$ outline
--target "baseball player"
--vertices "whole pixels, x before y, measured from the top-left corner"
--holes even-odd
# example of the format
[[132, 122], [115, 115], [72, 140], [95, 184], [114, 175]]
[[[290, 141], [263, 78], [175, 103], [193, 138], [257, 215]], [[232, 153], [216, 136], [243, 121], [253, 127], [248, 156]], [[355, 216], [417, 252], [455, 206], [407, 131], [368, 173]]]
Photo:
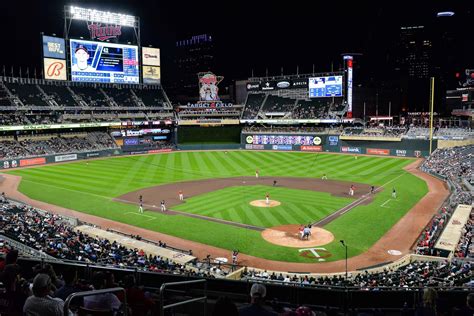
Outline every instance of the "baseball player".
[[354, 189], [355, 189], [354, 185], [351, 185], [350, 189], [349, 190], [349, 195], [352, 196], [354, 195]]
[[259, 177], [259, 171], [260, 170], [256, 169], [256, 173], [255, 173], [257, 180]]
[[161, 211], [164, 212], [166, 211], [165, 201], [163, 199], [160, 203]]
[[239, 253], [239, 250], [235, 250], [235, 248], [232, 252], [232, 262], [234, 265], [237, 264], [237, 257]]
[[327, 175], [324, 173], [322, 177], [322, 180], [326, 180], [327, 179]]
[[141, 194], [139, 197], [139, 202], [140, 204], [143, 203], [143, 198]]
[[397, 196], [395, 188], [393, 188], [392, 191], [392, 198], [396, 199]]
[[371, 190], [370, 193], [373, 194], [375, 193], [375, 187], [373, 186], [371, 186]]
[[301, 225], [299, 229], [300, 240], [301, 239], [303, 239], [304, 233], [304, 225]]
[[266, 202], [267, 207], [270, 203], [270, 199], [269, 201], [270, 195], [267, 193], [265, 197], [266, 201]]
[[181, 201], [185, 200], [184, 199], [183, 191], [181, 189], [179, 192], [179, 200]]
[[143, 213], [143, 203], [140, 202], [139, 209], [139, 213]]

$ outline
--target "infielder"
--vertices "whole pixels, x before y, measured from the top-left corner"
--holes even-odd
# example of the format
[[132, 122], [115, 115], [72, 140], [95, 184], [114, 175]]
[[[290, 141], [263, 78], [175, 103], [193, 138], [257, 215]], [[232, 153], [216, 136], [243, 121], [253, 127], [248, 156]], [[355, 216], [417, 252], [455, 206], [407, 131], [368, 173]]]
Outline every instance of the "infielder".
[[326, 180], [327, 179], [327, 175], [324, 173], [322, 177], [322, 180]]
[[255, 174], [257, 179], [259, 178], [259, 170], [257, 169]]
[[179, 200], [181, 201], [185, 200], [184, 199], [183, 191], [181, 189], [179, 192]]
[[139, 208], [139, 213], [143, 213], [143, 205], [144, 204], [140, 203]]
[[165, 201], [163, 199], [160, 203], [161, 211], [164, 212], [166, 211]]
[[394, 200], [397, 196], [395, 188], [393, 188], [392, 191], [392, 198], [394, 198]]
[[354, 195], [354, 189], [355, 189], [354, 185], [351, 185], [350, 189], [349, 190], [349, 195], [352, 196]]

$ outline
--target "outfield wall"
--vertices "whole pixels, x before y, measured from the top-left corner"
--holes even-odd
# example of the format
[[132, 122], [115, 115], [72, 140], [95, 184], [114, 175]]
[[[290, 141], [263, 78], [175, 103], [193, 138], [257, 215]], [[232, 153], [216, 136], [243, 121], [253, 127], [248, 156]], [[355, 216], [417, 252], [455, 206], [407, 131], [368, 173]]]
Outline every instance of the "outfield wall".
[[59, 154], [36, 157], [13, 159], [0, 160], [0, 170], [10, 169], [14, 168], [48, 164], [55, 163], [87, 159], [91, 158], [95, 158], [115, 156], [122, 155], [123, 153], [121, 149], [117, 148], [118, 149], [110, 149], [75, 153]]
[[[359, 140], [343, 140], [337, 135], [316, 134], [312, 135], [306, 134], [302, 135], [288, 134], [243, 133], [241, 135], [241, 143], [243, 148], [251, 150], [270, 150], [293, 151], [324, 152], [329, 152], [355, 154], [364, 154], [384, 156], [411, 157], [424, 157], [429, 156], [429, 140], [407, 139], [402, 139], [399, 141], [381, 141]], [[433, 150], [437, 149], [437, 141], [433, 140]]]

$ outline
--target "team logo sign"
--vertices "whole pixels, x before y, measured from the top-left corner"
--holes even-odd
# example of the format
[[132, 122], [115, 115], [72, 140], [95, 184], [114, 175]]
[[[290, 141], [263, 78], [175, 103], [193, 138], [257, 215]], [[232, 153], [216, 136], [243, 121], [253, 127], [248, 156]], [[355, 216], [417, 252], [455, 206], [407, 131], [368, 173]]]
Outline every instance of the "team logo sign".
[[65, 60], [53, 59], [48, 58], [44, 58], [44, 75], [45, 79], [52, 80], [67, 80], [66, 67], [66, 65]]
[[314, 259], [320, 261], [325, 261], [325, 258], [329, 258], [332, 254], [324, 248], [318, 247], [320, 248], [307, 248], [299, 249], [300, 256], [306, 257], [307, 258]]
[[314, 136], [313, 143], [315, 145], [320, 145], [322, 141], [321, 138], [316, 136], [315, 138]]
[[420, 156], [421, 158], [421, 151], [415, 150], [414, 153], [415, 157], [419, 158]]
[[246, 137], [246, 141], [248, 144], [252, 144], [253, 142], [253, 137], [252, 136], [248, 136]]

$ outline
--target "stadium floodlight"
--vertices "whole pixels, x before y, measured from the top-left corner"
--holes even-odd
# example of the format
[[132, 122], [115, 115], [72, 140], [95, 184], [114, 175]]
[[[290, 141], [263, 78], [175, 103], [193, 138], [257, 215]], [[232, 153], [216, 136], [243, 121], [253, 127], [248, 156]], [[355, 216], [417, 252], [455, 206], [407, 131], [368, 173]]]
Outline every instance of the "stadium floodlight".
[[135, 16], [116, 13], [106, 11], [102, 11], [94, 9], [83, 8], [74, 6], [70, 6], [69, 9], [71, 15], [71, 19], [81, 20], [93, 22], [134, 27], [137, 21]]
[[446, 11], [442, 12], [438, 12], [437, 14], [437, 17], [451, 17], [455, 15], [456, 14], [452, 11]]

